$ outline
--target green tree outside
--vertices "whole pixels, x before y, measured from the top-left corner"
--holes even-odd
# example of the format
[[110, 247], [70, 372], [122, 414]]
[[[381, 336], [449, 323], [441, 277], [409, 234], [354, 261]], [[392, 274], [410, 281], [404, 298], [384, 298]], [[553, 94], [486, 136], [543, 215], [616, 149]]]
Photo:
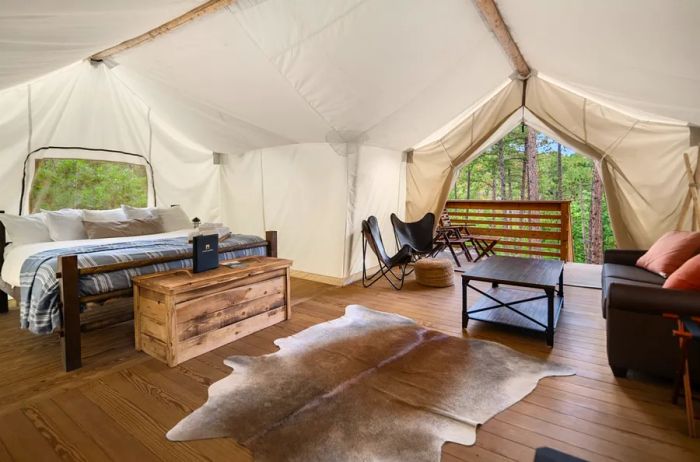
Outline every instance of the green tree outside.
[[[462, 167], [458, 173], [456, 182], [450, 194], [449, 199], [498, 200], [519, 200], [527, 196], [527, 189], [523, 182], [526, 178], [523, 174], [525, 131], [518, 126], [501, 140], [505, 165], [505, 189], [501, 183], [502, 170], [498, 166], [498, 144], [492, 146], [474, 161]], [[562, 199], [571, 201], [572, 236], [574, 243], [574, 262], [586, 262], [586, 247], [588, 243], [592, 177], [594, 162], [586, 156], [562, 146]], [[558, 195], [558, 183], [559, 179], [557, 161], [558, 142], [542, 134], [537, 135], [537, 164], [539, 179], [539, 192], [541, 200], [556, 200]], [[604, 196], [601, 205], [603, 221], [603, 249], [615, 248], [615, 242]]]
[[128, 204], [137, 207], [146, 207], [148, 198], [148, 180], [145, 166], [117, 162], [75, 159], [50, 159], [37, 159], [35, 173], [30, 193], [30, 212], [37, 212], [41, 209], [52, 210], [67, 208], [93, 209], [95, 210], [116, 208], [123, 204]]

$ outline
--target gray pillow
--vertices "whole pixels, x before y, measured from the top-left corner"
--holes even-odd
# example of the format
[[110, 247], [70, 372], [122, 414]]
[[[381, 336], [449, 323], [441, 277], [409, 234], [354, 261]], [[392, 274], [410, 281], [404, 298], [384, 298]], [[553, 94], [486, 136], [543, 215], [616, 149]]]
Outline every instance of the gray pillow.
[[95, 239], [136, 236], [155, 234], [164, 232], [162, 222], [160, 218], [149, 218], [145, 219], [136, 219], [120, 221], [83, 221], [84, 228], [89, 239]]
[[193, 225], [187, 215], [181, 207], [179, 205], [171, 207], [157, 209], [158, 216], [162, 219], [165, 232], [176, 231], [186, 229], [192, 229]]

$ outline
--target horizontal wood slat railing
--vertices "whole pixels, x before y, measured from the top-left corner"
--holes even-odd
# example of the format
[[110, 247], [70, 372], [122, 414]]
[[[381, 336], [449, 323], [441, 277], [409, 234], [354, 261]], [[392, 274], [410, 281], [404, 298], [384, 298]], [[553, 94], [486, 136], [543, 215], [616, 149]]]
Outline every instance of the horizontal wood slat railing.
[[466, 226], [471, 234], [499, 237], [500, 239], [494, 250], [500, 255], [528, 256], [560, 259], [564, 261], [573, 261], [573, 246], [571, 230], [570, 201], [500, 201], [478, 200], [449, 200], [445, 206], [453, 225]]

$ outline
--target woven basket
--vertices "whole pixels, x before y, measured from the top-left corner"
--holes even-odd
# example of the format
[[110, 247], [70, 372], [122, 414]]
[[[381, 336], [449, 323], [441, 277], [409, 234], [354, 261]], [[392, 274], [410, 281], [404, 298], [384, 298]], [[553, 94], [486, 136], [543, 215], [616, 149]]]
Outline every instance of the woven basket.
[[431, 287], [448, 287], [454, 285], [454, 273], [452, 263], [448, 260], [444, 259], [424, 258], [415, 263], [415, 270], [416, 280], [419, 284]]

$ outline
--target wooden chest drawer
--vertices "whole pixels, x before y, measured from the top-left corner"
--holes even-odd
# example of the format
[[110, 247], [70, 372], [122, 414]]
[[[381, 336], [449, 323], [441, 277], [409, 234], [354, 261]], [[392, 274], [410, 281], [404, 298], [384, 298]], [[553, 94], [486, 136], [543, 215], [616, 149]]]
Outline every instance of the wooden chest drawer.
[[291, 261], [266, 257], [247, 257], [236, 260], [243, 264], [235, 269], [223, 266], [209, 272], [195, 274], [182, 270], [144, 276], [134, 278], [134, 296], [136, 348], [173, 366], [242, 337], [289, 318], [291, 313], [289, 295], [289, 268]]

